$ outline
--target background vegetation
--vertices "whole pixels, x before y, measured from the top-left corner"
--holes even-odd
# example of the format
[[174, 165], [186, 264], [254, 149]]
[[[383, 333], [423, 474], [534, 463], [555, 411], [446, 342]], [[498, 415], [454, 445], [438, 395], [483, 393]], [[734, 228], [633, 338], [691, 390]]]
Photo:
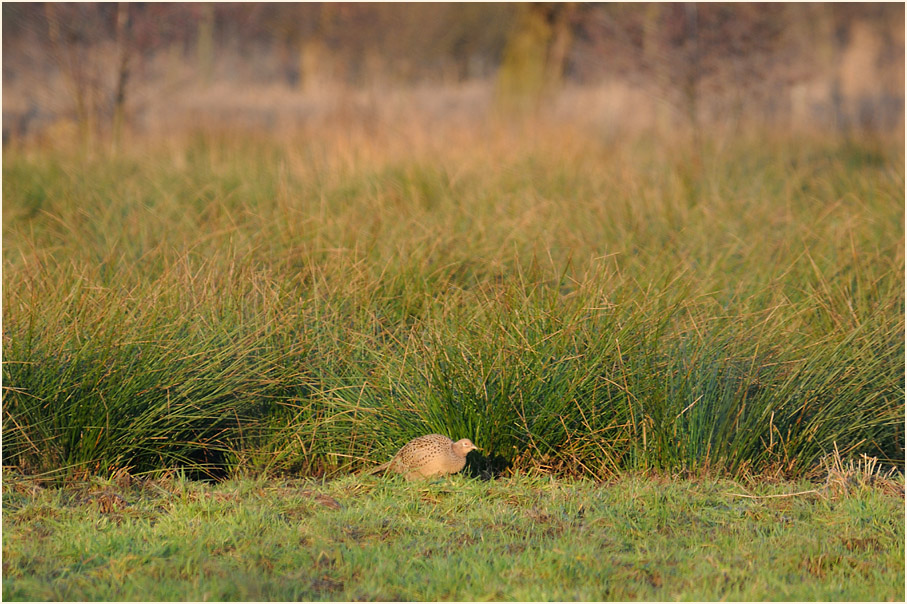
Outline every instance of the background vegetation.
[[400, 92], [414, 88], [426, 92], [419, 103], [443, 120], [460, 113], [471, 118], [492, 108], [505, 113], [532, 112], [542, 107], [605, 130], [727, 126], [739, 123], [794, 131], [881, 132], [904, 130], [904, 6], [896, 3], [753, 4], [713, 3], [564, 3], [221, 3], [11, 3], [3, 7], [3, 142], [40, 141], [51, 145], [73, 138], [123, 141], [130, 133], [157, 134], [205, 124], [274, 133], [322, 122], [327, 114], [349, 121], [362, 112], [369, 121], [383, 120]]

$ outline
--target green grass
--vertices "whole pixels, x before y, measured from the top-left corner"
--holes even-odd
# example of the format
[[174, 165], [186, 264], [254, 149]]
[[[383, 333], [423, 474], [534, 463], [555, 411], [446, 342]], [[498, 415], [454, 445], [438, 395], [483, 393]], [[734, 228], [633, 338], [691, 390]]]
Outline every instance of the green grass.
[[118, 157], [47, 150], [3, 154], [3, 464], [31, 473], [147, 471], [181, 465], [195, 474], [229, 475], [237, 470], [314, 475], [342, 473], [387, 458], [412, 436], [432, 431], [472, 439], [486, 451], [475, 472], [556, 469], [600, 480], [628, 470], [713, 470], [737, 477], [767, 470], [805, 476], [837, 445], [846, 457], [864, 453], [904, 467], [904, 149], [877, 142], [743, 140], [704, 147], [691, 162], [688, 148], [669, 141], [612, 141], [561, 131], [522, 136], [493, 130], [433, 138], [422, 132], [288, 136], [282, 141], [210, 135], [139, 147]]
[[[430, 483], [406, 483], [398, 479], [344, 477], [326, 483], [314, 480], [231, 480], [213, 485], [170, 477], [134, 481], [121, 478], [47, 486], [6, 473], [3, 494], [3, 600], [285, 600], [486, 600], [511, 601], [682, 600], [903, 601], [904, 595], [903, 479], [894, 484], [900, 494], [877, 488], [854, 488], [842, 495], [804, 483], [737, 483], [724, 479], [678, 480], [666, 477], [629, 476], [607, 483], [518, 476], [492, 481], [474, 480], [462, 475]], [[811, 492], [789, 497], [745, 498], [734, 495], [782, 495], [804, 490]]]

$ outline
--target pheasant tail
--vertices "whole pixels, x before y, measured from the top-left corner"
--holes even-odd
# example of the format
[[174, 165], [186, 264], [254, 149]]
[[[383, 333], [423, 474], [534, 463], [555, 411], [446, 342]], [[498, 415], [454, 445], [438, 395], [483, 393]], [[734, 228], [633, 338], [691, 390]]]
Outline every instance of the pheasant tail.
[[393, 460], [388, 462], [381, 464], [373, 468], [361, 471], [359, 475], [372, 475], [381, 472], [385, 470], [389, 467]]

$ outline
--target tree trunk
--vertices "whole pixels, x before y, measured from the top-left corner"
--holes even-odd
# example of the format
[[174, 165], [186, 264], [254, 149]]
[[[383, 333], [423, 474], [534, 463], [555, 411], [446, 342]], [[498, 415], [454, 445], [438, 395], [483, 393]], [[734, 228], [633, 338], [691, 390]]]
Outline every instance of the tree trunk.
[[131, 46], [129, 36], [130, 32], [129, 3], [123, 2], [118, 4], [117, 21], [117, 43], [119, 55], [119, 63], [114, 100], [113, 119], [113, 142], [114, 150], [118, 149], [121, 141], [122, 131], [125, 119], [125, 110], [126, 94], [130, 71]]

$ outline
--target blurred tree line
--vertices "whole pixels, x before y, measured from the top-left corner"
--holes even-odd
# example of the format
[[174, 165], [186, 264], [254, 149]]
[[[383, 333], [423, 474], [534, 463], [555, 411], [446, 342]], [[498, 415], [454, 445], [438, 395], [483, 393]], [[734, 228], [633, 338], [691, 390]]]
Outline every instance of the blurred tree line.
[[[811, 82], [829, 82], [832, 116], [839, 127], [886, 127], [903, 122], [904, 5], [881, 3], [773, 4], [676, 3], [664, 4], [595, 4], [569, 2], [509, 4], [487, 3], [226, 3], [222, 4], [140, 3], [3, 3], [3, 88], [15, 89], [18, 80], [29, 77], [63, 81], [74, 117], [86, 132], [103, 128], [116, 133], [121, 127], [135, 82], [167, 81], [167, 66], [191, 67], [193, 85], [234, 79], [248, 86], [278, 83], [305, 93], [329, 86], [403, 85], [424, 82], [452, 84], [478, 79], [493, 81], [498, 97], [511, 110], [536, 107], [566, 83], [584, 85], [621, 78], [662, 98], [694, 125], [703, 118], [705, 106], [719, 101], [727, 106], [759, 99], [766, 111], [783, 109], [780, 105], [811, 102]], [[858, 42], [868, 50], [853, 60], [847, 53]], [[792, 94], [778, 95], [781, 88], [801, 85]]]

